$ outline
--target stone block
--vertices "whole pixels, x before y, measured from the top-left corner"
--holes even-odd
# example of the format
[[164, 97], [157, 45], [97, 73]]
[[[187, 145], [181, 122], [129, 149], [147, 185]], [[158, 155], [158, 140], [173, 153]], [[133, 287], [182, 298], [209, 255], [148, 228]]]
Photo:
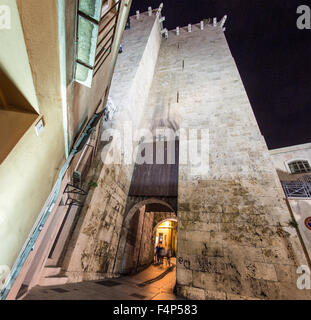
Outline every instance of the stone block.
[[205, 291], [202, 289], [192, 287], [188, 286], [179, 286], [178, 284], [177, 290], [177, 294], [187, 298], [187, 299], [194, 300], [205, 300], [206, 296], [205, 295]]
[[227, 298], [227, 296], [225, 292], [216, 291], [206, 290], [206, 300], [226, 300]]
[[260, 280], [262, 280], [277, 281], [277, 277], [275, 269], [273, 264], [254, 262], [256, 263], [247, 263], [245, 267], [249, 270], [249, 274], [250, 276]]
[[176, 275], [177, 283], [181, 285], [185, 285], [189, 286], [192, 285], [193, 278], [192, 275], [192, 270], [190, 270], [179, 268], [177, 266], [177, 271], [176, 269], [177, 274]]

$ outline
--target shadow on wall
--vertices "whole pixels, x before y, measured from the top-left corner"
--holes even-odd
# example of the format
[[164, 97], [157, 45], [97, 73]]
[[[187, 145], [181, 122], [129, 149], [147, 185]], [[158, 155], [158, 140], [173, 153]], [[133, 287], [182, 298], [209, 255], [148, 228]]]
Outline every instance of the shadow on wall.
[[303, 173], [297, 173], [293, 174], [286, 171], [280, 170], [281, 169], [276, 169], [278, 176], [281, 182], [282, 181], [295, 181], [302, 178], [307, 176], [311, 177], [311, 174]]

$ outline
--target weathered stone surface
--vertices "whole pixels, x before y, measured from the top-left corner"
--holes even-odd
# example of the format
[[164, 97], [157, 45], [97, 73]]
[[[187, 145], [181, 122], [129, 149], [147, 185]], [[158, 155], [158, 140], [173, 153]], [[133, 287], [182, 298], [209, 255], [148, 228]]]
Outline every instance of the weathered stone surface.
[[[120, 241], [122, 226], [124, 218], [125, 208], [133, 170], [133, 164], [128, 165], [122, 164], [102, 164], [106, 158], [101, 155], [104, 144], [100, 144], [96, 163], [98, 164], [94, 178], [98, 185], [94, 190], [90, 192], [68, 245], [62, 267], [68, 277], [69, 281], [76, 281], [89, 280], [113, 276], [119, 272], [116, 261], [116, 256], [120, 243], [123, 248], [130, 256], [133, 263], [137, 260], [137, 252], [134, 260], [132, 256], [133, 252], [129, 248], [124, 248], [125, 243]], [[125, 121], [132, 121], [134, 126], [140, 123], [152, 80], [160, 43], [160, 35], [158, 31], [158, 23], [154, 18], [144, 15], [139, 22], [131, 21], [131, 32], [125, 30], [123, 46], [127, 48], [119, 57], [111, 87], [110, 94], [112, 99], [117, 106], [117, 110], [113, 121], [103, 123], [104, 129], [113, 128], [123, 132]], [[141, 263], [146, 264], [150, 259], [149, 249], [147, 256], [141, 255]], [[153, 221], [146, 220], [146, 230], [150, 231]], [[146, 245], [151, 245], [152, 232], [148, 232], [150, 238]], [[114, 140], [110, 143], [115, 143], [115, 148], [120, 151]]]
[[[134, 105], [138, 104], [136, 124], [152, 130], [158, 125], [175, 129], [182, 128], [209, 129], [209, 138], [207, 142], [201, 136], [198, 140], [209, 144], [209, 167], [194, 168], [189, 162], [179, 164], [178, 190], [178, 213], [177, 293], [187, 298], [195, 299], [311, 299], [310, 291], [296, 289], [297, 274], [293, 274], [299, 265], [307, 263], [295, 229], [287, 227], [285, 223], [291, 217], [281, 194], [277, 174], [272, 164], [264, 139], [261, 135], [238, 72], [221, 28], [208, 26], [203, 31], [195, 28], [190, 34], [182, 30], [179, 37], [171, 31], [167, 40], [163, 39], [158, 54], [152, 49], [152, 57], [157, 60], [155, 70], [151, 67], [144, 73], [139, 61], [147, 58], [132, 52], [136, 46], [139, 52], [141, 34], [147, 42], [152, 23], [147, 27], [147, 20], [143, 20], [126, 41], [128, 48], [127, 59], [131, 60], [131, 53], [141, 76], [148, 74], [148, 79], [153, 78], [148, 100], [146, 96], [147, 85], [140, 89], [139, 81], [133, 86], [128, 97], [137, 91], [137, 96], [130, 103], [130, 108], [123, 115], [121, 105], [118, 116], [122, 119], [128, 117], [133, 120]], [[99, 180], [99, 187], [95, 189], [87, 209], [83, 213], [72, 249], [73, 253], [67, 269], [73, 278], [91, 278], [116, 274], [131, 269], [128, 260], [138, 261], [136, 248], [139, 241], [137, 237], [142, 227], [142, 214], [124, 217], [126, 199], [131, 177], [131, 168], [124, 166], [103, 167]], [[124, 71], [124, 88], [129, 88], [130, 77], [135, 78], [127, 61], [121, 61], [120, 76]], [[115, 99], [124, 102], [127, 98], [121, 90], [115, 93]], [[147, 218], [147, 228], [150, 232], [155, 221]], [[185, 145], [180, 144], [179, 155], [187, 152]], [[146, 246], [144, 260], [150, 259]], [[189, 139], [190, 145], [198, 142], [194, 139]], [[153, 33], [151, 39], [157, 37]]]
[[[183, 164], [179, 166], [178, 214], [179, 224], [177, 269], [185, 270], [177, 273], [177, 285], [179, 293], [189, 298], [208, 299], [234, 299], [239, 296], [245, 299], [263, 299], [300, 298], [301, 292], [296, 288], [295, 274], [291, 277], [282, 271], [283, 266], [292, 266], [291, 272], [306, 260], [295, 231], [286, 229], [286, 220], [290, 219], [290, 215], [280, 192], [279, 183], [264, 140], [260, 133], [245, 91], [222, 31], [218, 28], [207, 27], [204, 31], [194, 29], [192, 33], [181, 32], [179, 38], [172, 32], [167, 40], [163, 41], [160, 51], [153, 85], [151, 90], [150, 107], [154, 109], [153, 116], [168, 112], [173, 118], [176, 114], [181, 128], [209, 128], [209, 170], [192, 174], [191, 164]], [[173, 93], [179, 91], [179, 103], [174, 102]], [[193, 283], [189, 283], [189, 271], [193, 271]], [[157, 101], [156, 96], [161, 91], [162, 101]], [[170, 80], [164, 83], [160, 82], [160, 78]]]

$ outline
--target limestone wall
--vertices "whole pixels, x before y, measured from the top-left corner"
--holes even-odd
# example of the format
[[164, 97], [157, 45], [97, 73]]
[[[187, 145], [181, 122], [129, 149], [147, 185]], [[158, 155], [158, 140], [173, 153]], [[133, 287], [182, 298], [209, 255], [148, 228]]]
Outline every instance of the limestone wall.
[[[118, 105], [118, 112], [111, 127], [122, 128], [122, 120], [134, 119], [135, 123], [140, 123], [146, 128], [154, 128], [158, 125], [176, 128], [208, 129], [208, 135], [199, 134], [198, 141], [208, 147], [205, 158], [209, 167], [195, 167], [188, 161], [179, 163], [178, 198], [178, 231], [177, 290], [179, 294], [191, 299], [285, 299], [310, 298], [310, 292], [297, 290], [297, 266], [308, 264], [295, 229], [288, 226], [290, 214], [283, 199], [283, 192], [264, 140], [261, 134], [232, 56], [221, 28], [206, 25], [203, 31], [194, 25], [191, 34], [182, 29], [179, 37], [170, 31], [168, 40], [162, 40], [154, 76], [152, 66], [144, 67], [143, 61], [147, 61], [146, 48], [150, 48], [153, 58], [148, 61], [155, 63], [157, 45], [152, 45], [151, 39], [160, 39], [154, 34], [155, 26], [151, 27], [153, 17], [143, 17], [150, 20], [149, 32], [153, 30], [148, 38], [148, 23], [132, 22], [133, 33], [129, 30], [123, 41], [125, 54], [119, 60], [112, 90], [112, 98]], [[89, 197], [89, 206], [85, 208], [71, 243], [69, 259], [66, 266], [67, 274], [73, 279], [92, 279], [114, 274], [122, 268], [122, 254], [127, 242], [127, 234], [132, 232], [130, 219], [124, 223], [123, 217], [132, 167], [106, 165], [99, 169], [99, 185]], [[180, 143], [180, 160], [197, 141], [193, 136], [188, 143]], [[142, 224], [138, 215], [134, 221], [138, 230]], [[116, 261], [116, 251], [121, 248], [121, 258]], [[146, 43], [145, 47], [141, 46], [142, 40]], [[136, 236], [135, 246], [139, 243]], [[149, 95], [148, 90], [153, 79]]]
[[[98, 166], [94, 177], [99, 185], [88, 196], [77, 225], [71, 237], [62, 268], [70, 281], [80, 281], [88, 279], [96, 279], [109, 276], [123, 270], [115, 267], [116, 253], [120, 245], [119, 241], [124, 215], [125, 206], [132, 175], [133, 164], [126, 165], [120, 164], [103, 164], [100, 160], [105, 160], [109, 156], [102, 150], [108, 142], [102, 142], [98, 150]], [[117, 105], [117, 110], [112, 121], [104, 122], [103, 129], [114, 128], [123, 134], [124, 122], [132, 120], [134, 126], [140, 124], [142, 110], [145, 106], [152, 80], [156, 59], [160, 44], [159, 28], [155, 17], [142, 16], [140, 21], [132, 21], [130, 30], [125, 30], [123, 44], [123, 53], [119, 55], [110, 93], [113, 103]], [[111, 143], [120, 152], [116, 139], [113, 139]], [[128, 256], [133, 253], [131, 248], [127, 247]], [[129, 270], [126, 262], [123, 269]], [[132, 45], [126, 45], [129, 41]]]
[[[295, 229], [287, 226], [290, 215], [285, 203], [276, 172], [273, 166], [264, 140], [261, 135], [234, 61], [221, 28], [209, 26], [202, 31], [194, 25], [192, 33], [182, 32], [178, 38], [172, 31], [167, 41], [163, 42], [161, 49], [162, 58], [157, 67], [157, 72], [165, 79], [172, 79], [169, 85], [162, 84], [163, 96], [167, 98], [161, 106], [174, 98], [176, 91], [179, 91], [179, 102], [175, 105], [182, 117], [179, 125], [184, 128], [209, 128], [209, 171], [205, 168], [193, 170], [191, 164], [179, 164], [177, 281], [178, 293], [188, 298], [207, 299], [282, 299], [311, 297], [307, 292], [298, 290], [296, 286], [296, 270], [299, 265], [307, 263]], [[180, 154], [185, 151], [185, 145], [181, 143]]]
[[[283, 193], [264, 140], [261, 134], [235, 64], [223, 33], [220, 27], [205, 26], [203, 31], [196, 25], [189, 34], [184, 27], [179, 37], [172, 30], [167, 40], [162, 41], [155, 74], [147, 104], [148, 110], [144, 117], [144, 123], [149, 127], [154, 127], [155, 121], [167, 127], [173, 123], [176, 128], [191, 129], [208, 129], [208, 134], [204, 136], [201, 130], [198, 138], [207, 149], [205, 157], [209, 167], [195, 168], [189, 162], [179, 163], [178, 197], [178, 236], [177, 285], [178, 293], [190, 299], [265, 299], [308, 298], [308, 293], [296, 289], [296, 270], [299, 265], [307, 263], [295, 229], [288, 226], [290, 215], [283, 198]], [[192, 136], [188, 144], [180, 143], [180, 160], [185, 153], [189, 157], [191, 153], [190, 149], [197, 141]]]
[[141, 236], [141, 241], [138, 248], [139, 252], [138, 257], [138, 270], [140, 270], [146, 267], [151, 263], [153, 262], [154, 258], [154, 248], [153, 233], [153, 229], [154, 213], [152, 212], [146, 212], [144, 215], [144, 219], [142, 231]]
[[152, 231], [152, 228], [154, 216], [153, 213], [145, 213], [145, 206], [136, 211], [130, 222], [130, 227], [127, 232], [126, 241], [123, 252], [122, 257], [122, 265], [120, 271], [121, 274], [134, 273], [140, 270], [151, 263], [153, 260]]
[[154, 16], [150, 17], [145, 13], [140, 15], [139, 21], [134, 17], [130, 17], [131, 27], [129, 30], [125, 30], [122, 41], [123, 52], [119, 55], [115, 69], [110, 92], [110, 97], [116, 106], [117, 110], [113, 124], [113, 128], [121, 128], [124, 121], [131, 121], [134, 128], [138, 128], [141, 120], [152, 81], [161, 41], [158, 22]]

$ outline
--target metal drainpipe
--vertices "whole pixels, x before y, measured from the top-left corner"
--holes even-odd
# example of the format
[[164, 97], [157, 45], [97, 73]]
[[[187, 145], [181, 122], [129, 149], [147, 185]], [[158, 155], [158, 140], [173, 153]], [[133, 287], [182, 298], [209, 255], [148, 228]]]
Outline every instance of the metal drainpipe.
[[101, 118], [103, 114], [102, 109], [101, 113], [95, 113], [89, 121], [86, 127], [81, 136], [72, 150], [69, 155], [61, 169], [57, 180], [55, 184], [56, 188], [53, 195], [52, 194], [52, 199], [45, 210], [43, 210], [43, 213], [38, 220], [38, 221], [28, 237], [14, 265], [13, 266], [9, 276], [6, 281], [3, 288], [0, 293], [0, 300], [5, 300], [16, 279], [26, 260], [29, 254], [32, 250], [39, 235], [55, 204], [58, 198], [61, 187], [62, 180], [69, 166], [71, 161], [77, 152], [78, 149], [83, 140], [88, 134], [92, 127], [93, 122], [99, 117]]

